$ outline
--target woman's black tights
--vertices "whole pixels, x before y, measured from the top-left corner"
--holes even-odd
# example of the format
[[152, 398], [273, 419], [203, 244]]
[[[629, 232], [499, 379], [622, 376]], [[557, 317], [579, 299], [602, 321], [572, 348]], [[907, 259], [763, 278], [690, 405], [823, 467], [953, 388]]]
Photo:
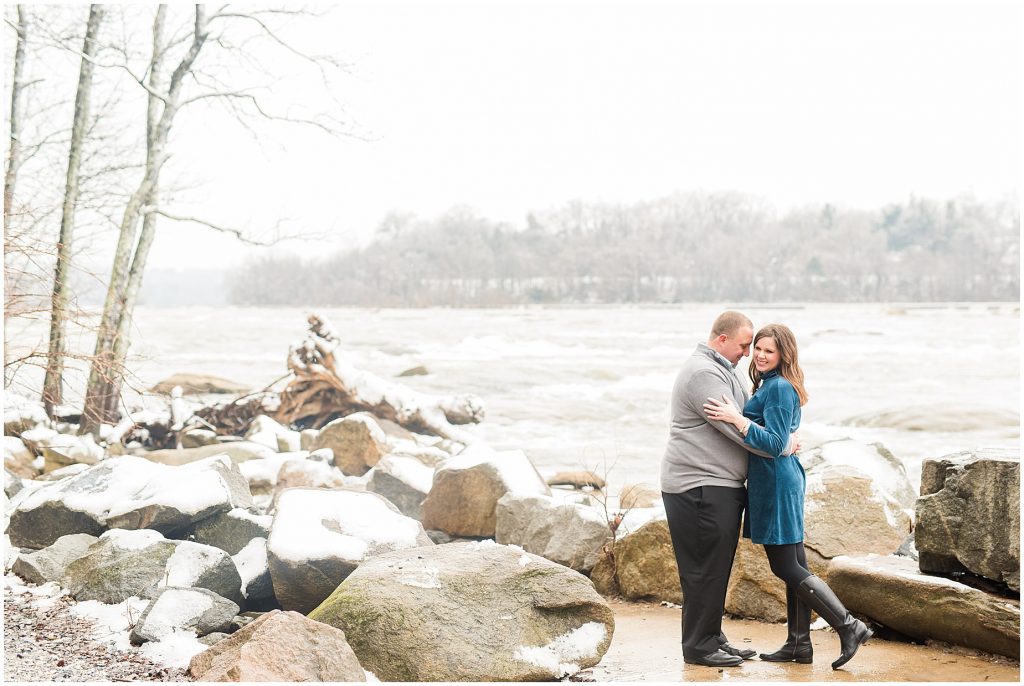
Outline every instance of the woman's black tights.
[[790, 587], [797, 588], [803, 580], [812, 575], [807, 566], [805, 551], [802, 541], [794, 544], [774, 545], [764, 545], [771, 570], [775, 576], [781, 579]]

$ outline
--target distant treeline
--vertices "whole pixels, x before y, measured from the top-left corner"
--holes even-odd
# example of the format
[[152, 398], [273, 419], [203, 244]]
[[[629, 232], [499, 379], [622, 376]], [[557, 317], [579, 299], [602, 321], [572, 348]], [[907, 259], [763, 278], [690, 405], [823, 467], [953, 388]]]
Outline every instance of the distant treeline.
[[249, 262], [228, 276], [229, 300], [239, 305], [480, 306], [524, 303], [617, 303], [731, 301], [1016, 301], [1019, 297], [1019, 211], [1014, 201], [981, 203], [968, 196], [945, 201], [917, 199], [872, 210], [844, 210], [828, 204], [792, 210], [780, 216], [757, 199], [737, 193], [684, 194], [628, 205], [574, 202], [554, 210], [530, 213], [523, 228], [511, 227], [458, 207], [431, 221], [396, 213], [385, 218], [369, 246], [323, 258], [275, 257]]

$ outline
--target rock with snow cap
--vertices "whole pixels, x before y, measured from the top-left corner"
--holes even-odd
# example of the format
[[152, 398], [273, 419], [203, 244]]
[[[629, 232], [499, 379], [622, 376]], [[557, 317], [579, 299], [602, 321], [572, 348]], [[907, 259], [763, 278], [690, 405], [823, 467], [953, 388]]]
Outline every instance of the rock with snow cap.
[[267, 538], [259, 537], [253, 539], [236, 554], [231, 557], [241, 578], [241, 591], [248, 608], [259, 610], [273, 609], [279, 606], [274, 594], [273, 583], [270, 574], [267, 553]]
[[240, 605], [244, 602], [241, 593], [241, 579], [232, 559], [223, 550], [187, 541], [168, 540], [154, 530], [115, 530], [106, 531], [80, 558], [68, 565], [61, 583], [78, 600], [96, 600], [110, 604], [119, 603], [131, 596], [150, 597], [162, 586], [205, 588]]
[[342, 629], [363, 666], [383, 681], [532, 681], [555, 680], [597, 664], [609, 646], [614, 628], [614, 614], [587, 578], [574, 571], [518, 548], [485, 541], [390, 552], [366, 560], [324, 603], [310, 614], [310, 618]]
[[93, 465], [102, 460], [105, 454], [104, 449], [96, 444], [90, 434], [81, 437], [64, 434], [58, 434], [47, 441], [42, 449], [44, 460], [43, 472], [48, 473], [71, 465], [80, 464]]
[[919, 491], [910, 480], [902, 462], [881, 443], [868, 444], [852, 439], [846, 438], [837, 440], [826, 441], [819, 446], [801, 453], [799, 457], [802, 467], [808, 472], [827, 466], [839, 467], [844, 466], [854, 468], [869, 477], [874, 485], [874, 489], [887, 499], [896, 503], [899, 508], [912, 509]]
[[305, 450], [293, 453], [273, 453], [264, 455], [239, 464], [239, 470], [247, 482], [251, 493], [255, 495], [272, 495], [277, 482], [278, 475], [285, 464], [294, 461], [306, 461], [310, 455]]
[[835, 558], [832, 562], [828, 584], [849, 610], [918, 640], [932, 639], [1020, 659], [1020, 601], [973, 588], [950, 579], [921, 573], [912, 559], [906, 557], [867, 555]]
[[944, 574], [968, 572], [1004, 584], [1013, 592], [1020, 592], [1020, 462], [1018, 454], [1007, 451], [986, 450], [952, 454], [937, 460], [927, 460], [922, 464], [921, 495], [916, 504], [917, 521], [915, 541], [921, 571]]
[[27, 398], [16, 393], [4, 391], [4, 436], [18, 436], [25, 432], [37, 427], [48, 427], [52, 425], [41, 403]]
[[108, 529], [151, 529], [170, 534], [190, 528], [194, 523], [218, 512], [252, 505], [249, 489], [237, 466], [224, 456], [214, 457], [179, 467], [159, 465], [139, 457], [125, 456], [107, 459], [79, 474], [39, 489], [23, 500], [12, 513], [8, 530], [12, 543], [21, 547], [40, 548], [48, 546], [61, 536], [73, 533], [99, 534]]
[[235, 555], [245, 547], [249, 542], [258, 537], [267, 538], [273, 518], [267, 515], [258, 515], [242, 508], [235, 508], [225, 512], [220, 512], [198, 522], [192, 531], [195, 542], [213, 546], [225, 551], [230, 555]]
[[840, 555], [869, 553], [888, 554], [897, 550], [911, 529], [913, 514], [891, 495], [891, 491], [870, 474], [855, 467], [825, 463], [807, 470], [807, 479], [804, 510], [805, 528], [804, 545], [827, 559]]
[[422, 519], [422, 504], [432, 485], [434, 469], [413, 456], [394, 454], [389, 454], [374, 467], [372, 476], [367, 483], [367, 490], [380, 494], [389, 500], [404, 514], [415, 519]]
[[474, 444], [458, 455], [444, 462], [435, 472], [431, 489], [423, 504], [423, 521], [426, 528], [439, 530], [455, 536], [480, 537], [494, 537], [496, 524], [496, 506], [499, 499], [507, 493], [514, 492], [529, 495], [550, 495], [551, 491], [536, 469], [522, 451], [498, 452], [483, 444]]
[[275, 454], [276, 450], [265, 445], [249, 441], [234, 441], [230, 442], [219, 442], [194, 448], [180, 449], [168, 449], [149, 451], [141, 455], [150, 461], [173, 466], [179, 466], [202, 460], [215, 455], [227, 455], [234, 463], [243, 463], [248, 460]]
[[4, 455], [5, 469], [20, 478], [27, 479], [35, 478], [38, 474], [38, 470], [33, 465], [35, 459], [34, 455], [21, 438], [14, 436], [4, 436]]
[[594, 508], [568, 502], [552, 496], [507, 493], [497, 502], [495, 540], [499, 543], [520, 545], [527, 551], [582, 572], [588, 572], [594, 567], [604, 546], [612, 541], [612, 533], [603, 515]]
[[275, 496], [289, 488], [324, 488], [328, 489], [339, 488], [346, 484], [346, 477], [339, 469], [326, 463], [315, 460], [306, 459], [304, 460], [291, 460], [282, 464], [278, 472], [274, 489]]
[[264, 415], [258, 415], [251, 422], [244, 436], [246, 440], [264, 445], [275, 451], [279, 451], [278, 442], [278, 436], [286, 435], [293, 432], [268, 416]]
[[233, 634], [192, 658], [188, 672], [192, 679], [203, 682], [357, 682], [366, 681], [365, 673], [347, 641], [344, 632], [333, 627], [311, 620], [296, 612], [271, 611], [265, 614]]
[[4, 493], [7, 498], [11, 498], [23, 489], [23, 479], [6, 469], [5, 468], [4, 477]]
[[320, 430], [312, 446], [313, 450], [328, 448], [332, 449], [334, 456], [334, 465], [341, 469], [344, 474], [352, 476], [360, 476], [364, 474], [380, 460], [382, 456], [388, 452], [387, 437], [374, 416], [365, 412], [359, 412], [331, 421]]
[[284, 609], [307, 613], [314, 608], [368, 557], [392, 550], [433, 545], [419, 522], [403, 515], [395, 506], [377, 494], [344, 489], [338, 490], [290, 489], [281, 493], [267, 545], [267, 556], [275, 595]]
[[27, 581], [38, 584], [61, 581], [68, 566], [73, 562], [86, 554], [88, 550], [99, 538], [86, 534], [71, 534], [62, 537], [46, 548], [30, 553], [21, 553], [10, 570]]
[[187, 588], [163, 587], [156, 592], [130, 633], [129, 640], [134, 646], [150, 641], [159, 641], [168, 637], [178, 630], [191, 630], [201, 637], [213, 632], [226, 632], [239, 609], [238, 605], [208, 590], [201, 588]]

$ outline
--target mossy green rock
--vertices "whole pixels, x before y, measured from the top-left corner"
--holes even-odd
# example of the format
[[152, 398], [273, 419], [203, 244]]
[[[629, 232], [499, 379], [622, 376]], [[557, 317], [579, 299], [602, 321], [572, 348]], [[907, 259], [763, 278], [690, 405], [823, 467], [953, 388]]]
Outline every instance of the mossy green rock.
[[485, 543], [461, 543], [391, 552], [366, 560], [308, 617], [342, 629], [363, 666], [383, 681], [535, 681], [556, 679], [597, 664], [609, 647], [614, 629], [614, 615], [587, 578], [572, 570], [514, 547]]

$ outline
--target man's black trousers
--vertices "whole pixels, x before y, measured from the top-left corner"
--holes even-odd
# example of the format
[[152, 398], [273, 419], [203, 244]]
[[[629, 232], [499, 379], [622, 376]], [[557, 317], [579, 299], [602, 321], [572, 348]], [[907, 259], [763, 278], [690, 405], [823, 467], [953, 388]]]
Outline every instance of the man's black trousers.
[[684, 658], [694, 658], [715, 652], [723, 640], [721, 626], [727, 588], [739, 536], [742, 515], [746, 498], [746, 489], [714, 486], [702, 486], [677, 494], [662, 492], [684, 598], [682, 622], [682, 648]]

